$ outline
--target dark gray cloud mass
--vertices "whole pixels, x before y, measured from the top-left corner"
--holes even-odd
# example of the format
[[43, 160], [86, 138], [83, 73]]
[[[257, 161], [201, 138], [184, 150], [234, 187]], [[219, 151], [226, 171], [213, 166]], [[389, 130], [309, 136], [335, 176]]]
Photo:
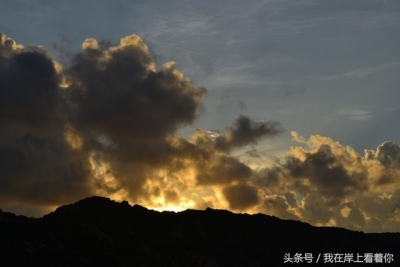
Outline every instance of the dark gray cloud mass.
[[385, 142], [378, 146], [376, 152], [372, 150], [367, 150], [365, 151], [366, 155], [366, 158], [370, 160], [376, 159], [377, 160], [387, 167], [392, 165], [397, 166], [400, 162], [400, 146], [390, 141], [385, 141]]
[[90, 174], [89, 169], [84, 162], [84, 153], [72, 153], [63, 138], [65, 119], [63, 112], [61, 90], [59, 86], [60, 77], [52, 60], [43, 49], [35, 47], [24, 48], [0, 33], [0, 167], [0, 198], [2, 202], [15, 202], [48, 204], [49, 203], [59, 203], [86, 196], [89, 192], [85, 180]]
[[[217, 142], [200, 129], [189, 141], [176, 134], [179, 128], [193, 123], [201, 111], [206, 90], [196, 85], [175, 68], [175, 62], [168, 62], [157, 69], [154, 60], [147, 47], [137, 35], [125, 36], [116, 46], [108, 45], [91, 38], [84, 40], [81, 52], [69, 55], [71, 62], [67, 67], [57, 62], [41, 47], [24, 47], [2, 34], [0, 48], [0, 164], [1, 168], [0, 187], [0, 199], [2, 203], [35, 203], [48, 206], [57, 205], [93, 194], [129, 199], [134, 202], [163, 207], [169, 203], [179, 204], [185, 197], [181, 191], [199, 186], [218, 186], [227, 185], [226, 196], [233, 207], [247, 207], [232, 197], [232, 193], [243, 191], [240, 195], [252, 193], [252, 205], [257, 201], [256, 194], [248, 187], [228, 187], [233, 183], [248, 181], [252, 174], [250, 167], [228, 154], [229, 150], [254, 142], [262, 137], [278, 133], [278, 123], [257, 123], [244, 116], [238, 118], [233, 127], [227, 128], [226, 132]], [[192, 180], [184, 178], [191, 173]]]
[[336, 156], [332, 151], [332, 148], [326, 144], [322, 144], [315, 151], [305, 152], [302, 159], [300, 159], [294, 155], [287, 157], [284, 166], [289, 175], [295, 179], [307, 179], [324, 195], [339, 197], [344, 196], [347, 190], [361, 189], [364, 181], [365, 177], [357, 173], [354, 174], [347, 172], [346, 167], [343, 163], [341, 158]]
[[233, 127], [228, 127], [223, 135], [219, 136], [216, 140], [216, 148], [223, 151], [228, 151], [233, 148], [240, 147], [257, 142], [261, 138], [267, 136], [273, 136], [277, 134], [282, 132], [282, 128], [279, 122], [275, 121], [261, 122], [255, 122], [246, 116], [241, 115], [235, 122]]
[[2, 41], [0, 44], [0, 115], [0, 125], [5, 126], [11, 125], [15, 127], [28, 128], [39, 131], [45, 127], [45, 131], [54, 130], [52, 126], [56, 125], [60, 118], [59, 108], [60, 104], [60, 90], [58, 86], [59, 76], [56, 71], [52, 61], [45, 51], [39, 48], [34, 48], [18, 49], [13, 40], [6, 38], [0, 34]]
[[256, 205], [259, 204], [259, 199], [256, 188], [250, 186], [243, 183], [235, 185], [224, 188], [223, 192], [225, 196], [229, 203], [229, 207], [232, 209], [239, 210], [244, 210], [248, 208]]
[[87, 134], [104, 134], [113, 140], [121, 142], [145, 142], [149, 140], [162, 138], [167, 134], [173, 134], [179, 126], [192, 123], [195, 117], [202, 98], [205, 93], [205, 89], [196, 87], [191, 81], [184, 79], [182, 74], [175, 70], [175, 64], [171, 62], [164, 64], [160, 71], [155, 71], [155, 64], [147, 48], [138, 36], [130, 36], [122, 39], [120, 46], [104, 51], [97, 47], [86, 47], [83, 52], [76, 56], [69, 72], [72, 79], [71, 92], [73, 96], [73, 101], [78, 107], [74, 119], [74, 125], [82, 130]]

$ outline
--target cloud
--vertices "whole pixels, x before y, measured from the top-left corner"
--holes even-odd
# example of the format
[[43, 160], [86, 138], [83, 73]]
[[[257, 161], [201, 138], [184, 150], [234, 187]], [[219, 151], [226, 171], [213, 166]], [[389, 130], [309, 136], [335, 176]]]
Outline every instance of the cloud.
[[[197, 206], [224, 201], [223, 194], [234, 208], [255, 205], [257, 201], [254, 188], [245, 184], [253, 176], [252, 169], [238, 159], [229, 154], [230, 150], [255, 142], [263, 137], [277, 134], [280, 130], [278, 122], [254, 122], [243, 115], [221, 135], [211, 136], [208, 131], [199, 129], [187, 140], [176, 133], [180, 127], [192, 124], [201, 113], [206, 90], [198, 86], [177, 70], [175, 62], [167, 62], [158, 69], [151, 53], [138, 35], [124, 36], [117, 45], [89, 38], [82, 43], [82, 51], [68, 56], [70, 62], [67, 66], [57, 62], [41, 47], [23, 47], [1, 34], [0, 59], [0, 164], [2, 171], [0, 182], [0, 201], [7, 207], [16, 207], [22, 203], [52, 207], [93, 194], [105, 195], [117, 199], [125, 199], [152, 207], [168, 207], [175, 205], [192, 207], [195, 199]], [[232, 199], [232, 194], [252, 197], [250, 202], [240, 203]], [[205, 192], [201, 196], [194, 192]]]
[[376, 151], [370, 150], [365, 150], [366, 158], [366, 159], [371, 160], [377, 160], [382, 164], [387, 167], [392, 166], [398, 166], [400, 163], [400, 146], [390, 141], [385, 141], [385, 142], [378, 146]]
[[65, 118], [62, 95], [59, 86], [60, 77], [57, 71], [55, 62], [42, 48], [30, 47], [25, 48], [3, 34], [0, 34], [0, 164], [1, 168], [0, 191], [0, 200], [5, 203], [20, 202], [20, 203], [43, 204], [61, 203], [85, 196], [89, 193], [84, 177], [90, 177], [90, 171], [84, 163], [85, 153], [74, 153], [65, 142], [63, 137]]
[[399, 194], [400, 190], [399, 173], [399, 146], [392, 142], [386, 141], [375, 150], [366, 150], [364, 155], [360, 155], [350, 147], [343, 146], [330, 138], [317, 135], [311, 136], [308, 140], [302, 137], [297, 132], [292, 132], [293, 140], [302, 144], [303, 146], [293, 147], [284, 158], [279, 159], [272, 167], [260, 170], [252, 181], [264, 195], [264, 204], [260, 208], [266, 212], [283, 218], [304, 220], [315, 225], [334, 225], [357, 230], [370, 231], [398, 231], [400, 224], [400, 207]]
[[242, 163], [237, 159], [233, 157], [218, 154], [213, 156], [214, 160], [208, 160], [198, 163], [197, 166], [198, 173], [196, 178], [199, 185], [224, 184], [229, 184], [233, 182], [241, 181], [245, 181], [251, 177], [251, 171], [250, 167]]
[[223, 135], [217, 137], [216, 142], [216, 148], [223, 151], [228, 151], [236, 147], [240, 147], [257, 142], [261, 138], [267, 136], [273, 136], [277, 134], [283, 132], [279, 122], [275, 121], [261, 122], [255, 122], [246, 116], [241, 115], [235, 122], [234, 127], [228, 127]]
[[[324, 195], [335, 197], [341, 197], [345, 195], [347, 190], [362, 190], [365, 178], [362, 174], [363, 173], [347, 171], [347, 164], [353, 164], [353, 159], [349, 158], [349, 154], [340, 155], [334, 154], [331, 147], [327, 144], [323, 144], [311, 151], [305, 151], [302, 149], [298, 148], [294, 151], [294, 155], [287, 156], [284, 166], [285, 169], [291, 177], [300, 181], [303, 180], [309, 181], [318, 190]], [[347, 153], [347, 151], [343, 151], [343, 153]]]
[[23, 46], [18, 44], [11, 38], [7, 37], [1, 31], [0, 34], [0, 55], [4, 57], [12, 54], [17, 50], [23, 49]]
[[73, 118], [73, 125], [81, 130], [86, 136], [103, 134], [109, 138], [117, 144], [152, 142], [152, 140], [164, 138], [168, 134], [173, 134], [178, 127], [192, 123], [196, 117], [202, 99], [206, 91], [185, 78], [182, 73], [176, 70], [174, 62], [169, 62], [163, 65], [160, 71], [155, 71], [155, 63], [145, 45], [138, 36], [133, 35], [121, 39], [120, 45], [104, 51], [98, 49], [97, 41], [93, 39], [87, 39], [83, 45], [84, 51], [76, 56], [72, 65], [68, 70], [71, 80], [70, 92], [76, 108]]
[[249, 208], [258, 204], [259, 204], [259, 198], [257, 192], [257, 190], [253, 187], [243, 183], [235, 185], [224, 188], [223, 192], [225, 197], [229, 203], [229, 207], [232, 209], [237, 210], [245, 210]]
[[5, 141], [3, 137], [0, 144], [0, 162], [1, 168], [0, 191], [0, 202], [17, 202], [46, 205], [50, 205], [72, 201], [86, 196], [91, 193], [86, 183], [86, 177], [90, 177], [91, 173], [87, 165], [84, 154], [72, 152], [61, 138], [53, 137], [41, 137], [31, 133], [21, 136], [17, 136], [11, 140]]
[[349, 117], [350, 120], [361, 121], [367, 120], [373, 117], [374, 116], [376, 111], [370, 108], [366, 107], [358, 109], [344, 109], [339, 111], [338, 114], [344, 115]]
[[[297, 207], [296, 201], [294, 197], [295, 197], [293, 193], [289, 193], [289, 195], [272, 194], [265, 197], [261, 210], [267, 213], [272, 214], [280, 218], [299, 220], [300, 218], [293, 212]], [[294, 200], [294, 203], [290, 203], [290, 199]]]
[[28, 130], [40, 132], [54, 131], [54, 128], [62, 118], [60, 106], [61, 102], [60, 92], [58, 85], [60, 78], [55, 68], [54, 63], [44, 50], [40, 48], [21, 48], [15, 44], [13, 40], [0, 35], [3, 40], [0, 46], [0, 114], [0, 124], [4, 127], [12, 126], [21, 131]]
[[[83, 51], [75, 55], [71, 65], [66, 71], [70, 86], [67, 91], [71, 111], [70, 120], [71, 126], [84, 141], [84, 149], [95, 155], [96, 159], [95, 165], [108, 165], [108, 176], [115, 180], [118, 186], [110, 188], [108, 193], [114, 192], [123, 188], [133, 201], [147, 201], [151, 196], [152, 192], [147, 189], [149, 183], [164, 184], [164, 177], [159, 173], [163, 170], [168, 172], [168, 166], [174, 162], [180, 162], [186, 153], [190, 153], [191, 149], [186, 140], [177, 141], [186, 145], [186, 150], [175, 146], [171, 143], [175, 138], [176, 132], [179, 127], [190, 124], [197, 118], [202, 106], [202, 100], [207, 91], [203, 88], [197, 86], [176, 69], [176, 62], [168, 62], [163, 65], [160, 70], [156, 70], [155, 62], [147, 47], [137, 35], [133, 35], [122, 38], [119, 45], [102, 49], [94, 38], [84, 40], [82, 47]], [[178, 199], [178, 193], [174, 190], [165, 193], [167, 200]]]

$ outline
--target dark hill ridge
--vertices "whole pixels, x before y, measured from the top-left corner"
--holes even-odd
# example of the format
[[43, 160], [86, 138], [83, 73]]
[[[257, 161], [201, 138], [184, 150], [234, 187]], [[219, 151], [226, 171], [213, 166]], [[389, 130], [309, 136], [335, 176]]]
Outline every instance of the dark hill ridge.
[[137, 205], [131, 206], [126, 202], [119, 203], [103, 197], [92, 197], [62, 207], [40, 219], [27, 218], [0, 211], [0, 231], [1, 257], [3, 261], [10, 260], [15, 264], [36, 263], [40, 266], [178, 266], [186, 267], [197, 266], [252, 266], [302, 266], [300, 263], [283, 263], [285, 253], [290, 253], [291, 257], [296, 253], [313, 253], [313, 264], [303, 263], [308, 266], [313, 266], [320, 252], [319, 266], [361, 266], [363, 263], [339, 263], [335, 265], [323, 262], [324, 253], [353, 253], [354, 258], [365, 253], [393, 253], [394, 261], [381, 266], [400, 266], [400, 233], [366, 234], [333, 227], [314, 227], [306, 223], [279, 219], [275, 217], [261, 214], [252, 215], [244, 214], [235, 214], [229, 211], [208, 209], [204, 211], [188, 210], [179, 213], [169, 212], [156, 212]]

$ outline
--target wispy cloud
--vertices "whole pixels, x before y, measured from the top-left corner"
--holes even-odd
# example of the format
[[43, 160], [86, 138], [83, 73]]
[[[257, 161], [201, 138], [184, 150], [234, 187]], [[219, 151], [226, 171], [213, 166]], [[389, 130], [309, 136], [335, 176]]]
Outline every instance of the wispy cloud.
[[348, 71], [343, 73], [324, 75], [318, 75], [311, 78], [317, 79], [323, 81], [330, 81], [338, 79], [362, 79], [366, 77], [367, 76], [372, 75], [379, 72], [383, 72], [400, 66], [400, 62], [389, 62], [391, 63], [387, 63], [376, 66], [365, 68], [361, 68]]

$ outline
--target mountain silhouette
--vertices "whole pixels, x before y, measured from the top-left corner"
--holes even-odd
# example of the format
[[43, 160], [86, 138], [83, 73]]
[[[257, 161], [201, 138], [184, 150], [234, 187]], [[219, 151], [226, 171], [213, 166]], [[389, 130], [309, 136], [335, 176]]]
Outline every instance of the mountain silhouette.
[[[400, 233], [367, 234], [334, 227], [314, 227], [306, 223], [278, 218], [262, 214], [237, 214], [224, 210], [207, 209], [203, 211], [199, 210], [188, 210], [178, 213], [165, 211], [161, 212], [150, 210], [138, 205], [131, 206], [125, 201], [121, 203], [102, 197], [91, 197], [69, 205], [60, 207], [55, 211], [41, 218], [29, 218], [0, 211], [0, 245], [2, 262], [17, 264], [37, 264], [37, 266], [82, 266], [179, 267], [206, 267], [218, 266], [222, 267], [295, 266], [361, 266], [371, 260], [373, 266], [400, 266]], [[345, 255], [353, 260], [343, 263]]]

